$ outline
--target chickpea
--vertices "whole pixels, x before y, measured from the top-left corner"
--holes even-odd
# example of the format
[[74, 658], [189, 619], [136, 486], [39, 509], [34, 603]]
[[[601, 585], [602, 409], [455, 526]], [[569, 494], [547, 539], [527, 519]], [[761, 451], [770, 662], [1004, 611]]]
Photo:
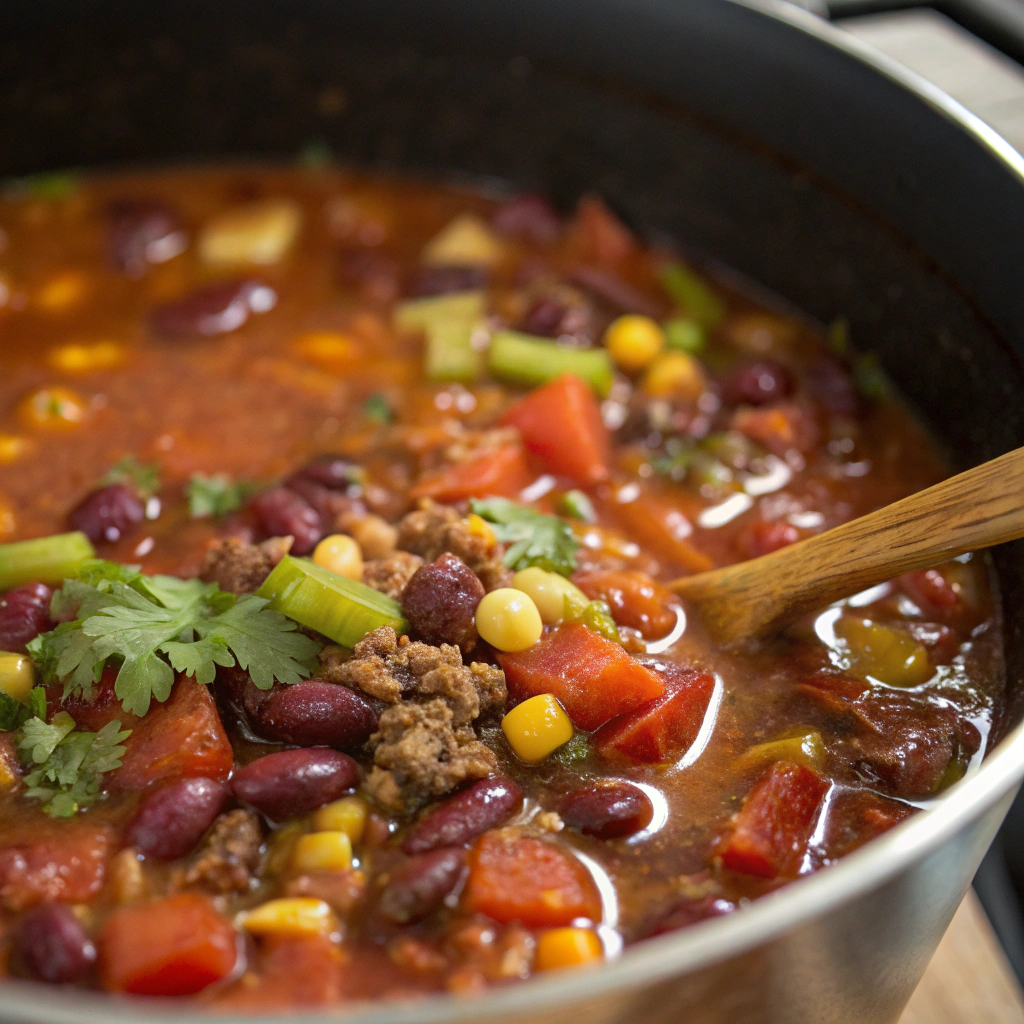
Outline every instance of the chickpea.
[[671, 398], [676, 397], [696, 400], [706, 388], [706, 380], [704, 372], [699, 361], [682, 351], [671, 351], [659, 355], [647, 370], [642, 383], [643, 392], [654, 398]]
[[479, 635], [499, 651], [509, 652], [520, 651], [532, 646], [540, 639], [543, 629], [541, 615], [531, 597], [519, 590], [511, 588], [500, 588], [489, 593], [482, 599], [477, 607], [475, 619]]
[[352, 523], [349, 531], [361, 549], [364, 557], [368, 559], [382, 558], [394, 552], [397, 546], [398, 534], [397, 529], [380, 516], [371, 514]]
[[642, 315], [629, 314], [619, 317], [609, 325], [605, 334], [605, 345], [614, 362], [624, 371], [631, 372], [643, 369], [652, 363], [665, 346], [665, 333], [659, 324], [650, 318]]
[[588, 599], [578, 587], [566, 578], [538, 567], [530, 567], [516, 573], [513, 579], [513, 587], [529, 596], [536, 606], [544, 623], [553, 624], [565, 617], [565, 598], [576, 599], [583, 604], [589, 603]]
[[342, 534], [334, 534], [323, 539], [317, 544], [312, 557], [314, 564], [349, 579], [361, 580], [363, 573], [363, 556], [359, 545], [352, 537]]

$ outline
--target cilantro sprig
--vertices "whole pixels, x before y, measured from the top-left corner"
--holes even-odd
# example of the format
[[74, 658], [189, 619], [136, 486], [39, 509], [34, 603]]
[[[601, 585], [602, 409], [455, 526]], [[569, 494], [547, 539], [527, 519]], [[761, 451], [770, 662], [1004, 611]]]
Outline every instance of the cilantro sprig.
[[99, 481], [101, 485], [122, 484], [129, 486], [143, 499], [148, 499], [156, 495], [160, 488], [159, 466], [152, 464], [140, 463], [133, 455], [129, 454], [120, 459]]
[[471, 500], [471, 510], [491, 523], [498, 541], [509, 545], [504, 557], [504, 564], [514, 570], [535, 566], [569, 577], [576, 568], [576, 552], [579, 545], [570, 527], [557, 517], [544, 514], [502, 498], [492, 498], [483, 500]]
[[30, 643], [29, 651], [46, 681], [63, 680], [65, 698], [80, 692], [87, 700], [107, 663], [120, 663], [114, 689], [125, 711], [143, 716], [153, 700], [166, 701], [178, 672], [206, 685], [214, 680], [217, 666], [238, 666], [249, 673], [257, 688], [270, 689], [275, 681], [290, 684], [310, 675], [322, 644], [297, 631], [297, 623], [268, 608], [266, 600], [252, 595], [237, 596], [220, 591], [215, 584], [164, 576], [147, 576], [130, 567], [97, 560], [84, 565], [77, 580], [67, 580], [53, 598], [52, 616], [63, 621], [54, 631], [42, 634]]
[[47, 706], [45, 692], [42, 687], [35, 687], [30, 691], [28, 703], [24, 703], [0, 690], [0, 732], [17, 730], [29, 719], [34, 716], [39, 717], [45, 720]]
[[255, 484], [233, 481], [227, 474], [219, 473], [211, 476], [195, 474], [189, 480], [186, 490], [191, 518], [222, 517], [236, 511], [255, 490]]

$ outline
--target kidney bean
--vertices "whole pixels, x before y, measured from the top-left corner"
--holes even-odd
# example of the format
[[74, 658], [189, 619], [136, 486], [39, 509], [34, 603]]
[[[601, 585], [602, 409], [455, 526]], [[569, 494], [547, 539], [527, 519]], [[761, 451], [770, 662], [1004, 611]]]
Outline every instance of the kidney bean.
[[551, 243], [558, 237], [562, 228], [562, 221], [557, 211], [545, 197], [537, 194], [525, 193], [510, 200], [497, 209], [492, 217], [492, 225], [501, 235], [541, 244]]
[[53, 984], [72, 984], [82, 979], [89, 971], [96, 959], [96, 949], [80, 921], [65, 903], [47, 903], [34, 908], [22, 919], [15, 936], [15, 945], [23, 965], [33, 978]]
[[143, 502], [132, 488], [125, 484], [117, 483], [100, 488], [90, 493], [73, 509], [68, 518], [70, 528], [84, 533], [93, 542], [114, 542], [129, 534], [144, 519], [145, 509]]
[[429, 267], [419, 270], [410, 283], [410, 295], [414, 297], [426, 297], [472, 290], [484, 287], [488, 283], [489, 273], [486, 267], [475, 265], [458, 266], [457, 265]]
[[390, 881], [381, 894], [378, 907], [383, 916], [394, 922], [403, 924], [418, 921], [440, 906], [459, 883], [465, 865], [466, 851], [458, 848], [443, 848], [424, 853], [411, 858], [391, 873]]
[[110, 203], [107, 208], [108, 230], [107, 241], [111, 260], [117, 268], [134, 277], [141, 276], [149, 264], [162, 263], [183, 251], [187, 243], [186, 236], [173, 212], [163, 204], [149, 200], [126, 200]]
[[440, 803], [416, 822], [402, 845], [402, 850], [409, 854], [423, 853], [440, 847], [457, 846], [468, 842], [484, 832], [503, 823], [522, 806], [523, 792], [512, 779], [505, 777], [483, 779]]
[[291, 553], [297, 555], [309, 554], [324, 535], [322, 518], [315, 508], [303, 497], [287, 487], [274, 487], [255, 496], [248, 506], [255, 515], [264, 533], [270, 536], [290, 536], [294, 537]]
[[863, 410], [863, 402], [849, 371], [840, 360], [828, 355], [821, 355], [806, 368], [806, 376], [808, 389], [825, 407], [832, 414], [854, 417], [859, 415]]
[[687, 927], [703, 921], [731, 913], [737, 909], [736, 904], [726, 899], [709, 896], [701, 899], [684, 898], [673, 905], [666, 911], [659, 914], [641, 933], [646, 937], [658, 936]]
[[433, 562], [421, 566], [412, 576], [403, 593], [402, 609], [411, 626], [425, 642], [435, 645], [445, 643], [459, 646], [464, 653], [475, 647], [478, 637], [474, 618], [477, 606], [486, 593], [485, 588], [475, 573], [459, 557], [445, 552]]
[[25, 653], [27, 643], [40, 634], [53, 628], [49, 610], [53, 590], [41, 583], [28, 583], [8, 591], [0, 600], [0, 650], [21, 653]]
[[251, 314], [265, 312], [276, 306], [277, 296], [270, 286], [256, 280], [236, 280], [214, 284], [194, 291], [181, 298], [152, 309], [149, 319], [150, 328], [159, 337], [170, 339], [206, 337], [234, 331], [246, 323]]
[[649, 797], [638, 787], [624, 781], [610, 780], [578, 788], [567, 795], [560, 803], [559, 812], [564, 822], [584, 834], [603, 839], [621, 838], [641, 831], [649, 825], [653, 817], [653, 806]]
[[340, 797], [355, 787], [359, 780], [359, 767], [351, 757], [328, 748], [306, 748], [283, 751], [263, 756], [237, 771], [232, 781], [233, 790], [238, 799], [260, 811], [273, 821], [283, 821], [306, 814]]
[[332, 490], [346, 490], [358, 481], [359, 468], [356, 464], [340, 456], [332, 455], [323, 455], [312, 460], [299, 469], [289, 480], [288, 486], [293, 480], [304, 479]]
[[299, 682], [276, 691], [257, 710], [253, 726], [262, 737], [300, 746], [355, 747], [365, 742], [377, 727], [377, 714], [365, 698], [347, 687], [314, 679]]
[[223, 783], [212, 779], [200, 777], [181, 779], [148, 791], [144, 797], [134, 817], [126, 828], [125, 840], [146, 856], [158, 860], [173, 860], [183, 856], [193, 849], [219, 814], [228, 796], [228, 787]]
[[343, 287], [358, 287], [365, 297], [371, 301], [386, 302], [394, 301], [400, 293], [402, 276], [401, 268], [397, 261], [375, 249], [360, 247], [344, 247], [337, 254], [337, 280]]
[[722, 397], [726, 404], [758, 406], [788, 397], [793, 391], [793, 379], [788, 370], [778, 363], [770, 360], [762, 360], [739, 367], [727, 376], [722, 385]]

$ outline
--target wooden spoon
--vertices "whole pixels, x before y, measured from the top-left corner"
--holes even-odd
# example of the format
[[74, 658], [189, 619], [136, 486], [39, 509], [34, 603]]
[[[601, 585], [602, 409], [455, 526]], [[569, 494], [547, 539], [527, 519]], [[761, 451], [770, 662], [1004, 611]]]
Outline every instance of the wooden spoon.
[[803, 614], [911, 571], [933, 566], [962, 554], [1024, 537], [1024, 448], [1020, 448], [858, 519], [756, 559], [673, 581], [669, 587], [699, 610], [699, 616], [714, 640], [727, 644], [736, 644], [770, 633]]

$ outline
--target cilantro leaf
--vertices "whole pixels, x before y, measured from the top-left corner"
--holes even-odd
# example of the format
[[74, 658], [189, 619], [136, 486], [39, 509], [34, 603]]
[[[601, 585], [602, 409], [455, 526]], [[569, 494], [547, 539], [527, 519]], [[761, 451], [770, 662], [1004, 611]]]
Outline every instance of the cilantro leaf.
[[160, 489], [159, 468], [156, 464], [142, 464], [133, 455], [129, 454], [118, 461], [99, 481], [101, 485], [123, 484], [133, 488], [142, 499], [152, 498]]
[[186, 488], [191, 518], [222, 517], [236, 511], [255, 489], [255, 485], [239, 482], [233, 482], [229, 476], [220, 472], [211, 476], [195, 474], [191, 477]]
[[43, 801], [45, 811], [53, 817], [70, 817], [83, 807], [102, 798], [100, 775], [120, 767], [120, 759], [126, 748], [122, 744], [130, 735], [130, 731], [121, 731], [120, 721], [111, 721], [97, 733], [77, 731], [75, 721], [65, 712], [58, 712], [49, 724], [38, 716], [30, 718], [22, 727], [18, 750], [24, 764], [33, 768], [25, 777], [26, 797]]
[[503, 498], [492, 498], [484, 500], [472, 499], [471, 510], [492, 524], [497, 540], [510, 545], [504, 556], [504, 565], [515, 570], [536, 566], [568, 577], [576, 568], [576, 552], [579, 546], [569, 526], [557, 517], [543, 514]]
[[363, 404], [363, 412], [366, 419], [373, 423], [383, 425], [391, 422], [395, 418], [395, 414], [386, 396], [380, 393], [376, 393], [367, 397]]
[[45, 719], [46, 713], [46, 698], [44, 688], [35, 686], [29, 693], [28, 703], [24, 703], [0, 690], [0, 732], [17, 730], [27, 721], [34, 716]]

